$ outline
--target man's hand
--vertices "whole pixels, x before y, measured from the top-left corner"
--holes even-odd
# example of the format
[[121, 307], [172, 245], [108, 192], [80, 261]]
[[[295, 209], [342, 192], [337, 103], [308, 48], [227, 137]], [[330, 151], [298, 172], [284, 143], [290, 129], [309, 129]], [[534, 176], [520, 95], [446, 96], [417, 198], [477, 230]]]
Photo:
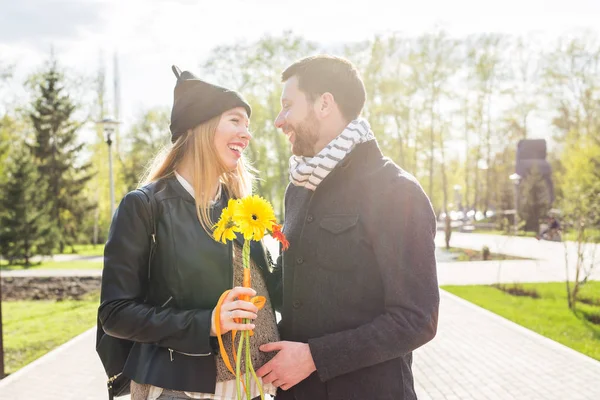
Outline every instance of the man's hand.
[[263, 383], [270, 383], [286, 391], [308, 377], [316, 368], [308, 344], [288, 341], [270, 343], [260, 346], [260, 350], [264, 352], [278, 351], [276, 356], [256, 371], [258, 376], [262, 378]]

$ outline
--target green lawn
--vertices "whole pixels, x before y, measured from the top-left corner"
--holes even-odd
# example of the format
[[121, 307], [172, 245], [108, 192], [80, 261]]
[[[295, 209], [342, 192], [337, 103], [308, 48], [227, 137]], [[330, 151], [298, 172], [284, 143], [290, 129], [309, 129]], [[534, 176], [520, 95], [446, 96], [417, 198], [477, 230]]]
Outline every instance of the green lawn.
[[96, 245], [89, 244], [75, 245], [73, 251], [71, 252], [69, 247], [67, 254], [76, 254], [84, 256], [103, 256], [104, 252], [104, 243]]
[[6, 373], [12, 373], [58, 346], [64, 343], [95, 325], [97, 308], [99, 304], [99, 293], [87, 295], [82, 301], [67, 300], [58, 302], [54, 301], [2, 301], [3, 329]]
[[96, 262], [81, 260], [75, 261], [57, 262], [53, 261], [43, 262], [39, 264], [33, 264], [27, 268], [22, 265], [8, 265], [7, 261], [0, 262], [0, 270], [15, 270], [36, 269], [34, 270], [43, 269], [102, 269], [103, 265], [103, 262]]
[[532, 237], [536, 236], [534, 232], [519, 231], [516, 236], [514, 233], [507, 233], [506, 231], [500, 230], [477, 230], [477, 229], [473, 231], [473, 233], [484, 234], [489, 234], [507, 236], [531, 237]]
[[[589, 229], [587, 230], [586, 231], [586, 240], [587, 242], [596, 243], [600, 243], [600, 229]], [[575, 231], [566, 231], [568, 232], [563, 232], [562, 237], [563, 240], [570, 241], [576, 241], [577, 239], [577, 232]]]
[[[586, 241], [592, 243], [600, 243], [600, 229], [588, 229], [586, 235]], [[562, 233], [562, 241], [577, 241], [577, 232], [570, 230]], [[499, 235], [510, 236], [507, 232], [500, 230], [475, 230], [474, 233]], [[534, 237], [536, 236], [534, 232], [519, 231], [516, 236], [523, 237]], [[515, 236], [512, 233], [511, 236]]]
[[600, 318], [600, 281], [586, 283], [581, 292], [581, 297], [593, 299], [597, 302], [593, 305], [577, 303], [578, 313], [573, 313], [568, 309], [566, 297], [565, 283], [536, 283], [519, 285], [528, 290], [536, 290], [541, 297], [537, 299], [510, 295], [491, 286], [478, 285], [468, 286], [443, 286], [442, 288], [454, 294], [527, 328], [600, 361], [600, 325], [593, 324], [584, 318], [584, 314], [592, 314]]
[[[444, 247], [441, 251], [447, 251], [457, 255], [456, 261], [462, 262], [463, 261], [483, 261], [483, 255], [482, 251], [455, 247], [448, 249]], [[528, 258], [520, 257], [497, 253], [492, 252], [490, 255], [489, 261], [498, 260], [531, 260]]]

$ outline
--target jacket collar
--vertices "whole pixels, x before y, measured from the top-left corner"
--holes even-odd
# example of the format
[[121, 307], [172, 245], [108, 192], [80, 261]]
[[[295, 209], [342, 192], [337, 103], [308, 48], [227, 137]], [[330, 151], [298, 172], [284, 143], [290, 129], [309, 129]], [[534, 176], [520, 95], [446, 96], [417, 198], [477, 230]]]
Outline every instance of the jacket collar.
[[177, 179], [175, 175], [173, 173], [173, 175], [166, 178], [167, 183], [172, 190], [184, 200], [191, 203], [195, 203], [195, 199], [192, 196], [181, 184]]
[[[266, 257], [266, 253], [263, 247], [263, 242], [251, 242], [251, 258], [256, 262], [258, 267], [264, 270], [268, 270], [268, 261]], [[187, 202], [195, 204], [195, 200], [187, 190], [182, 186], [174, 175], [166, 179], [169, 185], [175, 193]], [[228, 191], [222, 186], [222, 195], [219, 201], [225, 208], [229, 199]], [[243, 237], [240, 233], [237, 233], [234, 240], [239, 246], [243, 247], [245, 241]]]

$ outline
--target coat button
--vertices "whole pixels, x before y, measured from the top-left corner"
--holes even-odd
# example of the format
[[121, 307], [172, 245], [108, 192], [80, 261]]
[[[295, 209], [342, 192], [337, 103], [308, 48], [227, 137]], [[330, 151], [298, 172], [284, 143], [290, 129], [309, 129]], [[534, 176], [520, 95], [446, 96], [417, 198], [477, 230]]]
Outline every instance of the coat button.
[[314, 218], [312, 214], [310, 215], [308, 215], [307, 220], [308, 224], [309, 223], [313, 222]]
[[293, 308], [295, 309], [299, 309], [302, 305], [301, 301], [297, 300], [293, 302]]
[[296, 261], [298, 265], [299, 264], [302, 264], [304, 261], [302, 257], [298, 257]]

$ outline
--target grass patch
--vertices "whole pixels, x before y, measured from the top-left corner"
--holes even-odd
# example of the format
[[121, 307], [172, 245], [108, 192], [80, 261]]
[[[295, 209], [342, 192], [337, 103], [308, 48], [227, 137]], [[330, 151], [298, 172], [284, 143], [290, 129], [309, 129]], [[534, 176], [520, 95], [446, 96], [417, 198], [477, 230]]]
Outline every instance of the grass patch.
[[587, 320], [592, 323], [596, 325], [600, 325], [600, 312], [598, 313], [590, 313], [584, 312], [583, 314], [586, 319]]
[[503, 230], [481, 230], [475, 229], [472, 233], [485, 234], [497, 235], [508, 236], [529, 237], [536, 237], [536, 236], [535, 232], [519, 231], [515, 236], [515, 234], [511, 232], [507, 232]]
[[[527, 328], [600, 361], [600, 325], [591, 322], [589, 318], [600, 317], [600, 306], [578, 303], [577, 307], [578, 311], [574, 313], [568, 308], [566, 294], [565, 283], [543, 283], [521, 284], [524, 290], [537, 292], [541, 296], [537, 299], [525, 296], [514, 296], [491, 286], [483, 285], [461, 286], [443, 286], [444, 289], [458, 296]], [[580, 293], [582, 297], [596, 299], [600, 298], [600, 281], [590, 281], [583, 286]]]
[[536, 291], [538, 290], [525, 288], [522, 284], [492, 284], [493, 287], [511, 295], [516, 296], [522, 296], [534, 298], [540, 298], [540, 294]]
[[50, 270], [59, 269], [77, 269], [75, 270], [83, 269], [85, 270], [90, 269], [102, 269], [103, 265], [103, 262], [98, 262], [82, 260], [75, 261], [69, 261], [61, 262], [51, 261], [43, 262], [26, 267], [20, 264], [13, 265], [9, 265], [7, 261], [0, 263], [0, 270], [6, 271], [11, 270], [41, 270], [46, 269]]
[[[600, 229], [589, 228], [591, 229], [586, 229], [586, 242], [593, 243], [600, 243]], [[508, 236], [515, 236], [513, 233], [508, 233], [502, 230], [479, 230], [475, 229], [474, 233], [487, 234], [499, 235]], [[572, 230], [569, 230], [561, 232], [562, 241], [577, 241], [577, 232]], [[516, 236], [522, 237], [536, 237], [535, 232], [531, 232], [519, 231]]]
[[73, 245], [73, 249], [69, 248], [67, 254], [75, 254], [83, 256], [103, 256], [104, 252], [104, 247], [105, 247], [104, 243], [102, 244], [93, 245], [91, 244], [87, 244]]
[[2, 305], [5, 359], [5, 368], [7, 374], [13, 373], [24, 366], [95, 325], [97, 309], [99, 304], [99, 292], [84, 296], [84, 300], [50, 301], [4, 301]]
[[[596, 243], [600, 243], [600, 229], [588, 228], [590, 229], [586, 229], [585, 238], [585, 242]], [[573, 230], [569, 230], [565, 232], [562, 232], [562, 241], [577, 241], [577, 232]]]
[[[453, 247], [447, 250], [444, 246], [443, 251], [448, 251], [453, 254], [457, 255], [456, 261], [480, 261], [484, 260], [483, 253], [482, 251]], [[490, 253], [490, 258], [487, 259], [491, 261], [496, 260], [528, 260], [525, 258], [503, 254], [494, 253]]]

